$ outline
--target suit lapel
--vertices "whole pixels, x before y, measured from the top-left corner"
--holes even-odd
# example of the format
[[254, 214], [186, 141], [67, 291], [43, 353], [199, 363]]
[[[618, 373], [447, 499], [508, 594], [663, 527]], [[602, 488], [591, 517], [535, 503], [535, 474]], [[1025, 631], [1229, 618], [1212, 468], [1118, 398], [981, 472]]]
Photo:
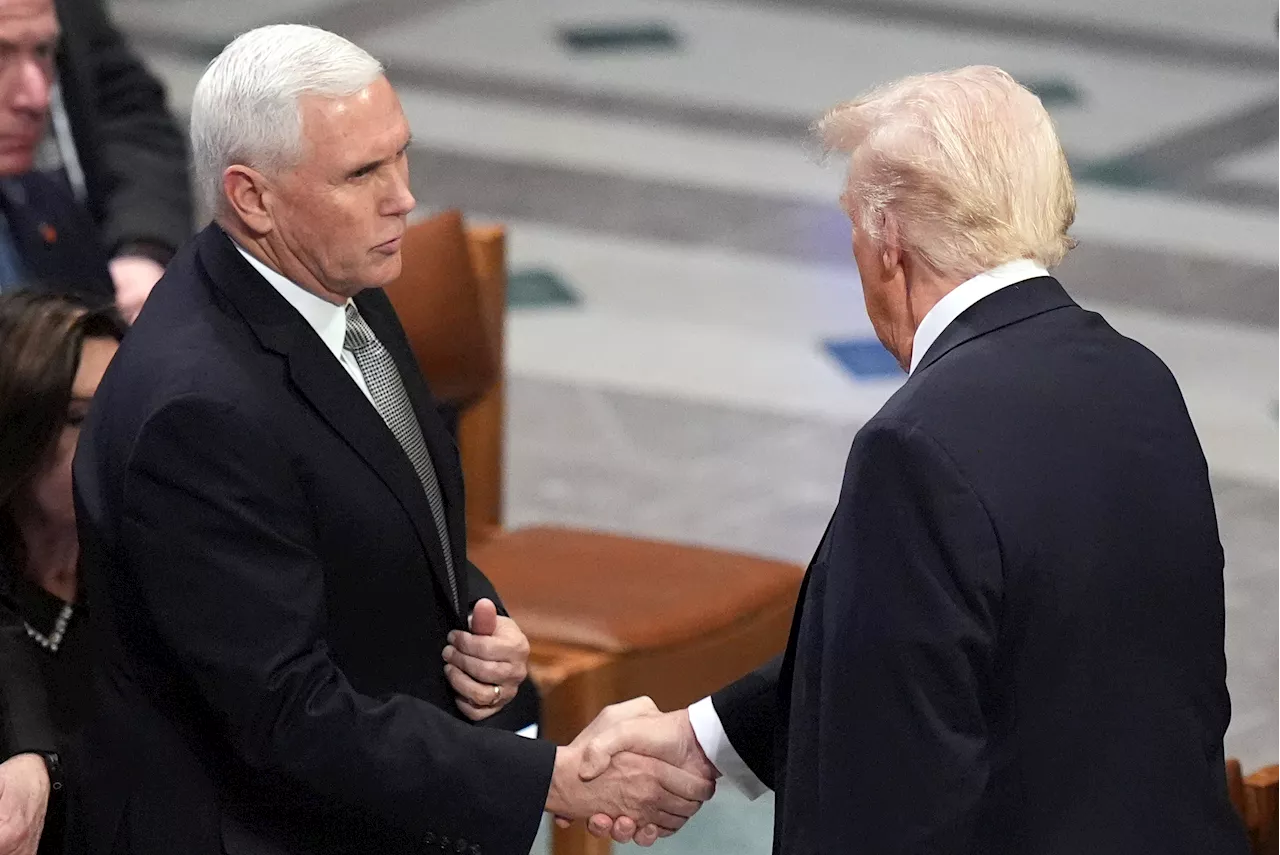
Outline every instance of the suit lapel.
[[213, 285], [240, 313], [265, 348], [286, 358], [290, 376], [300, 393], [337, 434], [356, 452], [384, 483], [408, 514], [435, 578], [441, 599], [460, 620], [452, 604], [444, 555], [423, 488], [409, 460], [380, 415], [298, 313], [244, 260], [227, 236], [216, 226], [209, 226], [199, 237], [199, 257]]
[[928, 350], [911, 376], [916, 376], [952, 350], [987, 333], [1045, 312], [1076, 305], [1057, 280], [1051, 277], [1037, 277], [1005, 287], [987, 296], [969, 308], [946, 327]]

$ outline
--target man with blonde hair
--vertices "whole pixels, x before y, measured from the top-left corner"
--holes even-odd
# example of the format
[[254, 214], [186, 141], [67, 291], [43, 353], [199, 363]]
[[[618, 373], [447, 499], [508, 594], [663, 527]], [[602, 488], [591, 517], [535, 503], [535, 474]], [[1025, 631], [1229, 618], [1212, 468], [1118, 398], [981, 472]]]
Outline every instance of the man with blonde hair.
[[[1226, 792], [1222, 738], [1230, 715], [1225, 681], [1223, 563], [1206, 463], [1174, 377], [1156, 356], [1077, 305], [1047, 272], [1070, 251], [1075, 202], [1071, 178], [1050, 118], [1037, 98], [998, 68], [974, 67], [904, 79], [832, 109], [816, 126], [826, 148], [850, 159], [843, 204], [853, 224], [853, 251], [874, 330], [910, 377], [855, 437], [836, 510], [809, 568], [785, 656], [684, 711], [631, 718], [588, 744], [583, 774], [590, 776], [618, 749], [644, 751], [735, 782], [750, 794], [776, 791], [775, 852], [986, 855], [1243, 853], [1246, 845]], [[591, 828], [621, 840], [653, 833], [626, 817], [598, 816]]]

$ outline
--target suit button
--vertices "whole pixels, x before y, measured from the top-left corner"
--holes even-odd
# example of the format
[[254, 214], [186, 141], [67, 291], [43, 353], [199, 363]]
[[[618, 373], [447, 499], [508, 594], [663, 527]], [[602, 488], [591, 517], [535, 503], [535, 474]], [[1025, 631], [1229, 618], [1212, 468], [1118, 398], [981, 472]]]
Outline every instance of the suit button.
[[459, 838], [455, 844], [455, 851], [458, 855], [462, 855], [462, 853], [466, 852], [468, 844], [465, 839]]
[[439, 838], [440, 848], [442, 850], [448, 850], [451, 842], [450, 837], [443, 835]]
[[425, 845], [430, 846], [434, 845], [436, 839], [436, 835], [432, 832], [427, 832], [424, 837], [423, 841]]

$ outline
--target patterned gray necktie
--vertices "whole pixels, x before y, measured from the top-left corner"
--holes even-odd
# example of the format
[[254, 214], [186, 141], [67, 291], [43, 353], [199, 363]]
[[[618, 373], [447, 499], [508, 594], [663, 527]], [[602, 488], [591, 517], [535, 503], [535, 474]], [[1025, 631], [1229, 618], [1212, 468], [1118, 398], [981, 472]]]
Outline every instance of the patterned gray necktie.
[[380, 341], [376, 337], [353, 303], [346, 305], [346, 328], [344, 347], [353, 353], [377, 410], [408, 457], [424, 489], [444, 553], [451, 595], [455, 608], [461, 611], [441, 488], [417, 419], [395, 363]]

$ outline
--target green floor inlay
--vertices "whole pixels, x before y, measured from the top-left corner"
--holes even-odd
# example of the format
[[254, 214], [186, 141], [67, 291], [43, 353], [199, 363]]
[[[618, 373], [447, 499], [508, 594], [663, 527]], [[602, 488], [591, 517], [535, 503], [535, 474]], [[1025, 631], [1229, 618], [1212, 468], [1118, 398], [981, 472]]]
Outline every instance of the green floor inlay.
[[1071, 164], [1073, 176], [1077, 181], [1101, 184], [1114, 187], [1131, 188], [1158, 188], [1163, 182], [1160, 176], [1149, 170], [1134, 164], [1128, 159], [1123, 157], [1095, 161], [1077, 162]]
[[610, 52], [636, 50], [675, 50], [679, 45], [679, 39], [670, 27], [660, 22], [637, 22], [562, 28], [559, 39], [570, 50], [576, 52]]
[[581, 301], [580, 296], [552, 271], [540, 267], [512, 272], [508, 278], [507, 303], [509, 308], [521, 308], [578, 305]]
[[1040, 98], [1045, 107], [1049, 108], [1079, 105], [1083, 100], [1080, 92], [1075, 85], [1068, 80], [1060, 78], [1051, 78], [1039, 80], [1020, 80], [1020, 82]]

